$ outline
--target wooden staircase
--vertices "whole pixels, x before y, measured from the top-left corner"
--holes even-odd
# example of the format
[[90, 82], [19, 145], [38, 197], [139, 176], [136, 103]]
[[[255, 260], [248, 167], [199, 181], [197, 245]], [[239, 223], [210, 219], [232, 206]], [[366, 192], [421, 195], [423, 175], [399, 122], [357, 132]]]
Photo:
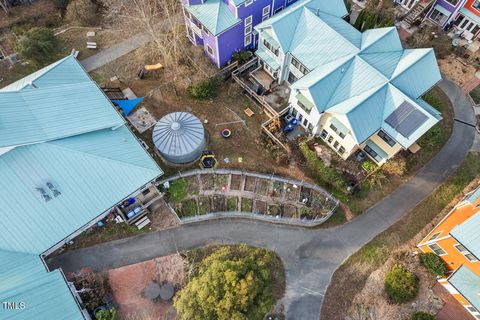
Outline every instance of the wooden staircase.
[[423, 13], [428, 10], [434, 1], [432, 0], [420, 0], [412, 9], [407, 12], [403, 20], [405, 24], [406, 27], [408, 28], [412, 27], [415, 22]]

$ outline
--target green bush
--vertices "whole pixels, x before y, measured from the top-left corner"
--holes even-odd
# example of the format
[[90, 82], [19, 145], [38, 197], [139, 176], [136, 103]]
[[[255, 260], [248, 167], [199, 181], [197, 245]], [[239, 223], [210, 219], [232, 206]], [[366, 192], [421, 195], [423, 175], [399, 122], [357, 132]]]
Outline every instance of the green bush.
[[221, 79], [217, 77], [211, 78], [194, 85], [190, 85], [187, 89], [187, 96], [192, 99], [203, 100], [215, 97], [217, 94], [221, 83]]
[[240, 246], [235, 248], [229, 247], [221, 247], [208, 256], [199, 264], [197, 272], [190, 279], [184, 288], [180, 290], [174, 299], [174, 304], [180, 320], [202, 320], [207, 319], [228, 320], [232, 319], [239, 320], [262, 320], [267, 313], [271, 311], [275, 303], [274, 289], [276, 262], [275, 257], [272, 252], [262, 249], [250, 248], [246, 246]]
[[371, 173], [377, 170], [378, 167], [374, 162], [370, 160], [367, 160], [363, 162], [362, 167], [367, 173]]
[[41, 27], [35, 27], [26, 32], [23, 36], [21, 36], [17, 44], [17, 50], [22, 58], [29, 60], [32, 63], [40, 66], [51, 62], [56, 59], [57, 40], [54, 34], [50, 29]]
[[303, 141], [299, 146], [300, 150], [305, 158], [307, 163], [308, 168], [315, 177], [322, 184], [331, 186], [341, 193], [345, 193], [347, 189], [347, 183], [345, 179], [342, 174], [328, 167], [316, 156], [315, 152], [310, 149], [308, 145]]
[[98, 320], [116, 320], [117, 318], [117, 312], [115, 308], [110, 308], [112, 309], [102, 310], [95, 313], [95, 318]]
[[425, 312], [418, 312], [414, 313], [411, 319], [412, 320], [434, 320], [437, 318], [433, 315]]
[[171, 202], [179, 202], [186, 198], [188, 193], [187, 189], [188, 185], [187, 181], [184, 179], [178, 179], [170, 183], [169, 187], [166, 191], [167, 196]]
[[433, 253], [425, 253], [418, 256], [420, 257], [420, 261], [423, 266], [433, 274], [437, 276], [443, 277], [446, 275], [448, 271], [447, 267], [443, 261], [440, 257]]
[[400, 265], [394, 265], [391, 270], [387, 273], [384, 284], [385, 293], [386, 293], [390, 301], [397, 304], [404, 303], [413, 300], [416, 296], [418, 292], [418, 280], [416, 276], [411, 272], [410, 272]]
[[250, 59], [252, 55], [250, 51], [244, 50], [245, 51], [240, 51], [233, 54], [232, 59], [234, 61], [240, 63], [238, 64], [242, 64], [246, 62]]

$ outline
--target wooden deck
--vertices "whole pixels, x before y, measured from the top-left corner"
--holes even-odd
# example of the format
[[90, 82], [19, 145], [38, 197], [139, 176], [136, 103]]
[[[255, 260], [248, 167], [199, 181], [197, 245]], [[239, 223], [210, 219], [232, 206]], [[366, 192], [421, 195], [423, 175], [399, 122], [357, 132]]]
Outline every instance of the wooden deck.
[[445, 303], [443, 307], [437, 315], [437, 320], [474, 320], [474, 318], [454, 297], [448, 293], [446, 289], [438, 282], [433, 288], [434, 293], [442, 299]]

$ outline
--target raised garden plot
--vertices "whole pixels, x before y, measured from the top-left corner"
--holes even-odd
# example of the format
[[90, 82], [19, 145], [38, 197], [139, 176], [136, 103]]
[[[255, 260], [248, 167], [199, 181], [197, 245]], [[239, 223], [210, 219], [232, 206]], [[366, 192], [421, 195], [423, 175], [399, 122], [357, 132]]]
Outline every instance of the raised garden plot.
[[272, 184], [272, 191], [270, 192], [270, 196], [275, 197], [282, 198], [285, 184], [281, 182], [277, 181], [274, 181]]
[[221, 175], [215, 175], [215, 190], [218, 191], [226, 190], [226, 189], [228, 186], [228, 175], [219, 174]]
[[189, 200], [185, 200], [176, 206], [175, 205], [176, 211], [177, 213], [180, 218], [185, 217], [191, 217], [196, 215], [197, 213], [197, 205], [195, 199], [187, 199]]
[[267, 214], [267, 203], [263, 201], [257, 200], [255, 200], [255, 213], [263, 214]]
[[231, 176], [231, 181], [230, 190], [240, 190], [241, 188], [242, 177], [241, 175], [233, 174]]
[[[202, 170], [196, 170], [185, 173], [180, 177], [169, 179], [172, 190], [166, 189], [164, 190], [171, 205], [177, 212], [178, 216], [183, 223], [220, 217], [226, 217], [232, 215], [291, 224], [320, 224], [330, 217], [338, 205], [338, 201], [320, 188], [310, 184], [268, 175], [241, 173], [231, 173], [225, 170], [206, 171]], [[158, 183], [162, 187], [165, 180]]]
[[269, 187], [271, 182], [269, 180], [263, 179], [258, 179], [255, 189], [255, 193], [258, 195], [260, 195], [267, 196], [268, 194]]
[[202, 196], [198, 198], [198, 210], [200, 215], [204, 215], [208, 213], [212, 212], [210, 204], [210, 197], [204, 196]]
[[245, 185], [244, 190], [248, 192], [254, 192], [257, 178], [255, 177], [247, 176], [245, 181]]
[[211, 197], [212, 201], [212, 212], [225, 212], [226, 210], [226, 196], [216, 195]]
[[228, 197], [227, 200], [227, 211], [231, 211], [230, 212], [234, 211], [238, 211], [238, 198], [234, 197]]
[[251, 212], [253, 207], [253, 200], [248, 198], [242, 198], [241, 203], [241, 211], [244, 212]]

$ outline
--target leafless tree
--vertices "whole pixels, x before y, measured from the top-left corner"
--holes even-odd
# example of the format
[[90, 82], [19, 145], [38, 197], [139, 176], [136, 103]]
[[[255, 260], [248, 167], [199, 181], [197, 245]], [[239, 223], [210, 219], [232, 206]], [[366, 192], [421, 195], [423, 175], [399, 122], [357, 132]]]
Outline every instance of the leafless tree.
[[7, 14], [9, 13], [9, 8], [7, 0], [0, 0], [0, 8], [4, 10], [3, 11]]
[[185, 41], [184, 32], [181, 21], [181, 8], [179, 0], [102, 0], [105, 6], [109, 17], [114, 17], [118, 23], [115, 24], [127, 34], [139, 29], [143, 30], [151, 38], [155, 48], [161, 61], [165, 66], [175, 69], [179, 62], [183, 54], [183, 46]]

